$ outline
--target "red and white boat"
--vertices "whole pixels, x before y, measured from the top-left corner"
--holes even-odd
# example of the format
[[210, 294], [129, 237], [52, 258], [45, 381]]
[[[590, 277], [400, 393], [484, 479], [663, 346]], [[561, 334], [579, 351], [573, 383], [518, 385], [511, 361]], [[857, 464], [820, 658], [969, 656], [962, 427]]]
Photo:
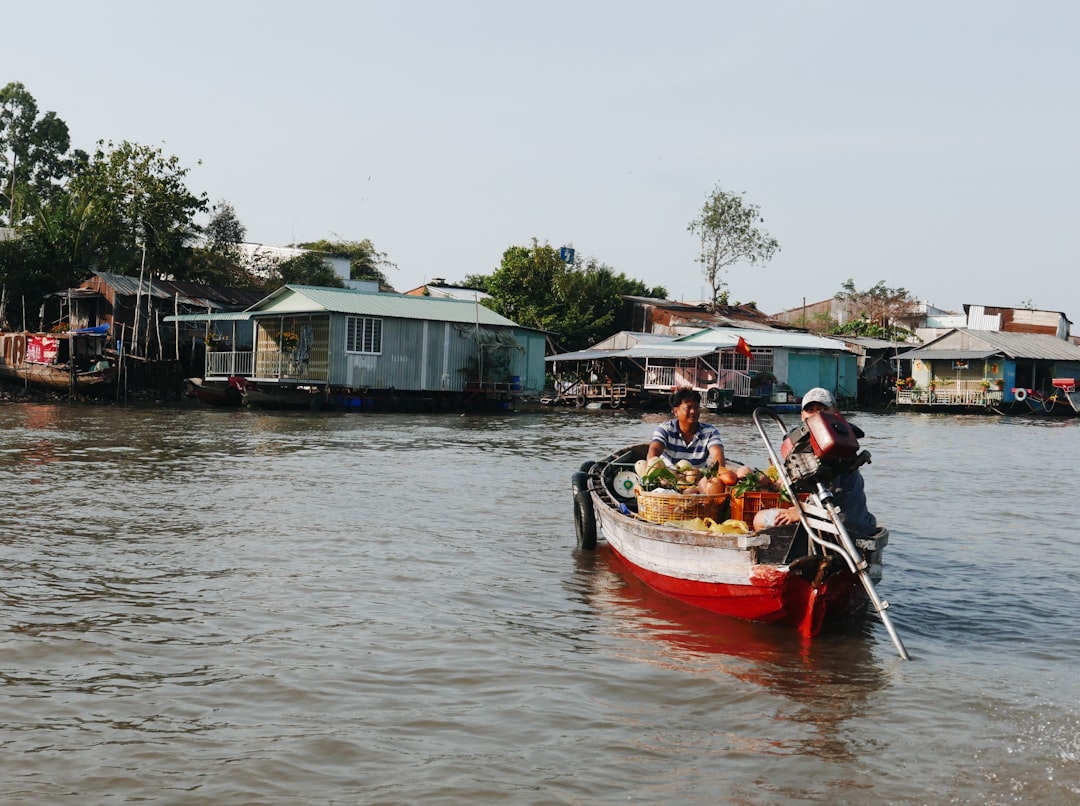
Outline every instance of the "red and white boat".
[[814, 456], [798, 455], [793, 463], [776, 456], [758, 419], [764, 414], [783, 424], [775, 414], [759, 408], [754, 417], [791, 500], [801, 492], [810, 492], [801, 506], [802, 524], [746, 534], [728, 533], [653, 522], [640, 516], [632, 484], [627, 482], [637, 461], [647, 456], [647, 444], [626, 447], [598, 461], [585, 463], [572, 479], [578, 548], [595, 550], [601, 537], [615, 554], [648, 586], [679, 601], [716, 613], [747, 620], [791, 625], [807, 637], [815, 637], [827, 621], [854, 616], [870, 606], [879, 613], [902, 657], [908, 656], [885, 611], [889, 605], [878, 597], [873, 583], [881, 579], [883, 550], [889, 539], [884, 526], [870, 537], [853, 539], [848, 535], [824, 485], [813, 475], [828, 468], [814, 468]]

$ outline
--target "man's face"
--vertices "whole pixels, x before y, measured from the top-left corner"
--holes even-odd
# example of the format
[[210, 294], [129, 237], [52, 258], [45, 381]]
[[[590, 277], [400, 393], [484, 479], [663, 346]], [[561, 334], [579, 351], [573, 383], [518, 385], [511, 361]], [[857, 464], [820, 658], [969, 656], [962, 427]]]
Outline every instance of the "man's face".
[[802, 420], [806, 420], [811, 415], [817, 412], [823, 412], [829, 410], [822, 403], [816, 402], [811, 402], [803, 408], [800, 415]]
[[686, 400], [681, 403], [673, 410], [676, 417], [681, 421], [687, 421], [694, 422], [698, 421], [700, 414], [700, 403], [692, 400]]

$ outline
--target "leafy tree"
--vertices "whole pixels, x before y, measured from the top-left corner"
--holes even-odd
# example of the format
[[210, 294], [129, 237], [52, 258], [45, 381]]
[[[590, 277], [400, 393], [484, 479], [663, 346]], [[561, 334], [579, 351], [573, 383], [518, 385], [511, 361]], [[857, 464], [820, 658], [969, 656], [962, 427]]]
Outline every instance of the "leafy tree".
[[488, 294], [488, 287], [489, 275], [469, 274], [462, 280], [452, 284], [458, 287], [470, 289]]
[[757, 226], [764, 221], [757, 206], [745, 201], [742, 195], [723, 191], [718, 184], [707, 197], [699, 216], [688, 225], [688, 231], [700, 237], [701, 249], [698, 259], [703, 268], [703, 273], [711, 288], [711, 302], [716, 309], [721, 303], [721, 290], [725, 285], [722, 273], [730, 266], [741, 261], [754, 265], [768, 262], [780, 248], [778, 242]]
[[21, 83], [13, 82], [0, 89], [0, 207], [0, 221], [11, 227], [25, 222], [36, 207], [48, 202], [62, 191], [63, 183], [76, 166], [85, 163], [86, 155], [79, 150], [69, 155], [70, 137], [67, 124], [50, 111], [39, 117], [37, 102]]
[[0, 243], [0, 278], [11, 299], [21, 298], [35, 305], [46, 294], [75, 284], [94, 268], [101, 234], [92, 224], [92, 203], [80, 193], [65, 192], [56, 195], [42, 206], [34, 196], [32, 213], [28, 222], [17, 228], [18, 239]]
[[85, 197], [90, 206], [88, 223], [97, 233], [96, 265], [99, 269], [124, 274], [136, 273], [144, 266], [155, 274], [182, 280], [188, 279], [192, 244], [201, 231], [194, 222], [196, 215], [207, 211], [206, 194], [196, 195], [187, 189], [184, 180], [190, 169], [182, 167], [177, 157], [165, 155], [160, 148], [140, 145], [125, 141], [116, 145], [99, 141], [85, 169], [72, 178], [71, 191]]
[[230, 203], [221, 199], [211, 210], [211, 217], [206, 229], [205, 235], [210, 249], [222, 253], [230, 253], [235, 252], [237, 246], [243, 242], [246, 236], [246, 228], [239, 220], [233, 207]]
[[842, 284], [843, 290], [835, 295], [836, 299], [846, 302], [850, 316], [846, 323], [832, 328], [831, 333], [854, 335], [893, 340], [905, 340], [914, 333], [909, 326], [915, 322], [917, 301], [904, 288], [889, 288], [881, 281], [868, 290], [860, 291], [855, 288], [854, 281], [850, 278]]
[[239, 248], [246, 236], [246, 228], [239, 220], [232, 205], [223, 199], [211, 208], [211, 217], [205, 229], [205, 240], [202, 245], [194, 248], [191, 257], [190, 268], [187, 274], [189, 280], [212, 285], [222, 285], [240, 288], [264, 288], [263, 280], [249, 270], [248, 264]]
[[309, 251], [301, 255], [284, 261], [277, 265], [266, 290], [271, 290], [283, 284], [308, 285], [326, 287], [345, 287], [344, 283], [319, 253]]
[[377, 281], [381, 291], [394, 291], [383, 269], [397, 269], [396, 265], [388, 260], [386, 253], [378, 252], [370, 238], [359, 241], [330, 241], [326, 240], [297, 244], [298, 247], [328, 254], [337, 257], [347, 257], [350, 261], [350, 279], [357, 280]]
[[551, 332], [561, 350], [581, 349], [612, 334], [622, 308], [622, 295], [666, 297], [667, 293], [663, 287], [648, 289], [641, 281], [632, 280], [593, 259], [564, 262], [556, 249], [533, 239], [531, 247], [513, 246], [504, 252], [500, 268], [487, 278], [469, 277], [472, 288], [481, 284], [490, 297], [484, 304], [521, 325]]

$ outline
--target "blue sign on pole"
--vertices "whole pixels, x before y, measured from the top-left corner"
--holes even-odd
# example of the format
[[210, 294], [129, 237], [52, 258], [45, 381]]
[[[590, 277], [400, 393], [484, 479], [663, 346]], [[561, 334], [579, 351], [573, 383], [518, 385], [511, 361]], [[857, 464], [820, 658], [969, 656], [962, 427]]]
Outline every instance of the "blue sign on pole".
[[574, 259], [575, 251], [573, 248], [563, 246], [560, 249], [560, 258], [567, 263], [572, 263]]

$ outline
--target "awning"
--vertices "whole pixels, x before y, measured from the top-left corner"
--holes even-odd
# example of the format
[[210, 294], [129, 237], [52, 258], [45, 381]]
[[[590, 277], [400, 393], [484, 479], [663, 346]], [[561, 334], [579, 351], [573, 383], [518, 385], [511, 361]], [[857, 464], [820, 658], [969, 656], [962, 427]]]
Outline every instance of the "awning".
[[238, 311], [234, 312], [223, 312], [188, 314], [173, 314], [163, 317], [162, 321], [167, 323], [178, 322], [196, 322], [219, 321], [245, 321], [251, 319], [251, 314], [246, 311]]

